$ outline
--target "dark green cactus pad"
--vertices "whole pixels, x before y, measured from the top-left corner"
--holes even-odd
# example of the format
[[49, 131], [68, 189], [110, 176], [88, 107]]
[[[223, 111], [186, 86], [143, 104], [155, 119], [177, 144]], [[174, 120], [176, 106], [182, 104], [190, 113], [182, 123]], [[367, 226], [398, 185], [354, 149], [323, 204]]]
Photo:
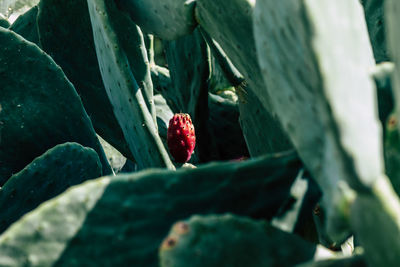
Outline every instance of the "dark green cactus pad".
[[271, 267], [276, 266], [289, 267], [312, 259], [316, 249], [315, 245], [309, 243], [294, 235], [277, 229], [263, 221], [258, 221], [243, 217], [228, 214], [224, 215], [194, 216], [187, 220], [178, 222], [173, 225], [170, 232], [161, 245], [159, 253], [160, 261], [160, 267], [185, 267], [189, 266], [196, 267], [218, 267], [222, 266], [237, 267]]
[[151, 33], [165, 40], [173, 40], [191, 33], [197, 24], [194, 17], [195, 1], [193, 0], [166, 0], [162, 1], [156, 0], [117, 0], [115, 1], [120, 9], [129, 14], [133, 21], [147, 33]]
[[122, 266], [126, 265], [139, 266], [158, 266], [157, 252], [160, 244], [174, 222], [185, 219], [193, 214], [214, 214], [230, 212], [255, 218], [271, 219], [288, 195], [288, 191], [298, 172], [301, 164], [295, 155], [286, 155], [265, 157], [240, 163], [213, 163], [194, 169], [180, 169], [176, 171], [162, 170], [149, 170], [138, 173], [97, 179], [72, 188], [58, 197], [46, 202], [7, 229], [0, 238], [0, 265], [5, 266], [26, 264], [66, 266]]
[[[398, 11], [400, 7], [400, 2], [395, 0], [385, 0], [385, 11], [384, 9], [385, 17], [385, 23], [387, 43], [390, 57], [394, 64], [395, 65], [392, 76], [392, 81], [391, 85], [393, 89], [393, 93], [395, 102], [399, 103], [400, 95], [400, 69], [399, 65], [400, 59], [400, 32], [399, 28], [400, 22], [399, 12]], [[400, 105], [396, 104], [395, 107], [395, 112], [398, 120], [400, 117]]]
[[10, 24], [7, 18], [1, 14], [0, 15], [0, 27], [7, 28], [11, 25]]
[[239, 112], [238, 103], [210, 93], [208, 102], [209, 110], [208, 129], [216, 146], [218, 159], [222, 160], [237, 159], [245, 157], [249, 157], [249, 153], [246, 144], [239, 122]]
[[0, 190], [0, 233], [26, 213], [34, 209], [43, 202], [60, 194], [73, 185], [79, 184], [89, 179], [100, 177], [102, 175], [101, 164], [98, 155], [93, 149], [83, 147], [76, 143], [67, 143], [56, 146], [37, 158], [22, 170], [9, 179]]
[[379, 116], [385, 136], [386, 126], [387, 119], [394, 108], [394, 99], [392, 85], [392, 76], [394, 69], [394, 64], [391, 62], [382, 62], [384, 63], [377, 64], [375, 69], [373, 73], [373, 77], [377, 88], [378, 106]]
[[364, 7], [366, 23], [367, 23], [369, 33], [372, 46], [374, 52], [374, 56], [377, 63], [389, 60], [386, 41], [385, 25], [384, 16], [384, 10], [385, 0], [361, 0], [361, 2]]
[[[400, 207], [398, 203], [398, 197], [393, 191], [388, 182], [383, 179], [378, 182], [374, 188], [374, 194], [359, 194], [352, 206], [349, 212], [354, 233], [360, 245], [363, 247], [365, 259], [369, 266], [378, 266], [397, 267], [400, 261], [400, 237], [399, 216]], [[376, 240], [380, 240], [379, 245], [376, 244]]]
[[393, 112], [388, 118], [386, 125], [386, 133], [384, 142], [385, 156], [385, 164], [386, 172], [391, 181], [394, 189], [400, 197], [400, 138], [398, 120]]
[[[174, 90], [169, 71], [167, 68], [156, 65], [152, 65], [151, 68], [151, 77], [153, 82], [154, 90], [158, 93], [166, 92]], [[172, 99], [166, 99], [168, 105], [173, 106], [174, 104]]]
[[321, 243], [319, 237], [319, 229], [314, 222], [315, 208], [321, 197], [322, 193], [318, 186], [313, 179], [309, 178], [309, 174], [305, 171], [301, 171], [291, 187], [290, 191], [290, 195], [272, 221], [272, 225], [282, 230], [299, 235], [303, 239], [316, 244]]
[[231, 90], [234, 86], [229, 82], [225, 76], [224, 72], [216, 59], [214, 55], [211, 55], [210, 63], [211, 65], [211, 73], [209, 81], [209, 92], [214, 94], [218, 94], [219, 92], [227, 90]]
[[17, 33], [22, 36], [27, 40], [32, 42], [40, 46], [39, 41], [38, 29], [37, 24], [37, 20], [38, 8], [39, 7], [35, 6], [29, 10], [22, 15], [18, 17], [16, 21], [11, 25], [9, 29]]
[[167, 41], [163, 42], [165, 49], [167, 63], [173, 87], [161, 92], [165, 98], [170, 100], [173, 104], [172, 109], [175, 113], [182, 112], [190, 114], [194, 123], [196, 122], [196, 113], [195, 113], [200, 93], [207, 84], [206, 82], [209, 77], [209, 63], [207, 45], [198, 29], [196, 29], [192, 34], [185, 36], [173, 41]]
[[38, 29], [40, 36], [40, 41], [42, 49], [48, 53], [62, 68], [68, 78], [74, 85], [81, 98], [86, 110], [91, 118], [94, 127], [97, 133], [126, 157], [134, 159], [125, 140], [120, 126], [114, 114], [112, 106], [105, 90], [100, 72], [94, 45], [92, 29], [86, 0], [44, 0], [39, 2], [39, 11], [37, 19]]
[[123, 49], [124, 41], [117, 35], [118, 31], [114, 29], [114, 24], [111, 19], [119, 14], [113, 2], [108, 1], [108, 5], [103, 0], [88, 0], [89, 11], [93, 27], [93, 31], [100, 69], [107, 93], [114, 108], [115, 114], [123, 130], [126, 139], [140, 169], [152, 167], [165, 167], [175, 169], [164, 147], [158, 133], [153, 117], [148, 108], [145, 95], [132, 74], [130, 66], [129, 57]]
[[133, 162], [128, 159], [127, 160], [124, 165], [120, 172], [121, 173], [129, 173], [136, 172], [137, 170], [137, 164]]
[[102, 164], [104, 174], [110, 174], [111, 170], [100, 144], [96, 136], [92, 125], [73, 86], [67, 79], [62, 71], [49, 56], [32, 43], [27, 41], [12, 31], [0, 29], [0, 79], [0, 182], [1, 186], [9, 177], [21, 170], [35, 158], [56, 145], [67, 142], [76, 142], [82, 145], [95, 149], [98, 154]]

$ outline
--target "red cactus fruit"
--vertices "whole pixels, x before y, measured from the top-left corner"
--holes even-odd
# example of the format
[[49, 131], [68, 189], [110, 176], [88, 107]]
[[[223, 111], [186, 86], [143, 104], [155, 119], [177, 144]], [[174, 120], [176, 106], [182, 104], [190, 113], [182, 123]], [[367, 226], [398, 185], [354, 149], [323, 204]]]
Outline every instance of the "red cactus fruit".
[[196, 140], [194, 127], [191, 120], [190, 115], [185, 113], [178, 113], [173, 116], [173, 118], [169, 121], [169, 125], [167, 135], [167, 142], [169, 150], [171, 154], [174, 158], [176, 162], [183, 163], [187, 162], [190, 159], [195, 147]]

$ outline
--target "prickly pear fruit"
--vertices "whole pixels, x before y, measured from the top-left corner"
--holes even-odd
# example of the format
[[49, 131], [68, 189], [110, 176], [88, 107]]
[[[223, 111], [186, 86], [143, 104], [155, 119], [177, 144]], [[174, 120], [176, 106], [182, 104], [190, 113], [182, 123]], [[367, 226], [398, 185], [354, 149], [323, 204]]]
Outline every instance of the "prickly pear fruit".
[[169, 150], [171, 154], [174, 158], [176, 162], [183, 163], [188, 162], [194, 150], [196, 140], [194, 127], [192, 123], [190, 115], [185, 113], [178, 113], [173, 116], [173, 118], [169, 121], [169, 125], [167, 135], [167, 142]]

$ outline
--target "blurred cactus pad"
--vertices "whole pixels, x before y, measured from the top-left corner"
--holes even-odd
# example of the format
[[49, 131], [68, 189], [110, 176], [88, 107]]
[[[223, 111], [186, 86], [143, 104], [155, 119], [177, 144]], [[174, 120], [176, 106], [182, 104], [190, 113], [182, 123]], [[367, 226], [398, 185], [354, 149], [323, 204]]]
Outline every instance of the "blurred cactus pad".
[[[316, 267], [321, 266], [400, 267], [400, 1], [396, 0], [6, 0], [0, 0], [0, 266], [54, 266], [229, 267]], [[170, 121], [177, 114], [186, 114], [191, 120], [171, 129]], [[179, 137], [171, 150], [171, 133]], [[185, 158], [175, 156], [178, 148], [184, 150]]]

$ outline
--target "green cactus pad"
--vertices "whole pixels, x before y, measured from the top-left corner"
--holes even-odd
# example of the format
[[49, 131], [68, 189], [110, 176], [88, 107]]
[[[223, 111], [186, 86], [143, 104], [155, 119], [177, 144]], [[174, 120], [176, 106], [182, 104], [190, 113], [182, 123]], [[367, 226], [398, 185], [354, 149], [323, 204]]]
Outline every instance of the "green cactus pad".
[[386, 40], [385, 26], [384, 17], [384, 5], [387, 0], [361, 0], [362, 5], [364, 6], [365, 16], [366, 21], [374, 54], [376, 62], [378, 63], [389, 60], [387, 49]]
[[[396, 104], [400, 102], [400, 65], [399, 67], [400, 59], [400, 17], [398, 11], [400, 7], [400, 2], [395, 0], [385, 0], [385, 27], [387, 35], [387, 43], [390, 56], [391, 59], [394, 63], [395, 67], [392, 76], [392, 83], [393, 93], [395, 101], [395, 112], [398, 120], [400, 117], [400, 104]], [[398, 129], [400, 130], [400, 125], [398, 125]]]
[[[381, 130], [377, 114], [377, 105], [376, 92], [370, 73], [375, 64], [362, 8], [358, 0], [339, 0], [334, 2], [314, 0], [300, 1], [282, 0], [278, 2], [270, 0], [259, 0], [254, 11], [254, 29], [259, 61], [266, 86], [270, 93], [271, 102], [283, 126], [307, 167], [318, 182], [324, 193], [324, 204], [327, 210], [329, 232], [335, 242], [347, 237], [347, 221], [349, 205], [344, 194], [347, 182], [355, 190], [366, 191], [383, 173]], [[344, 14], [343, 23], [334, 22], [338, 14]]]
[[384, 142], [385, 154], [385, 165], [387, 174], [390, 179], [396, 193], [400, 196], [400, 136], [398, 128], [398, 119], [393, 112], [388, 118], [386, 125], [386, 133]]
[[38, 8], [39, 7], [35, 6], [29, 10], [22, 15], [18, 17], [16, 21], [11, 25], [9, 29], [17, 33], [23, 37], [27, 40], [32, 42], [40, 46], [39, 42], [39, 38], [37, 24], [37, 20]]
[[[63, 251], [67, 246], [69, 242], [83, 224], [88, 212], [92, 209], [101, 196], [110, 179], [101, 179], [84, 185], [86, 191], [91, 193], [83, 195], [83, 191], [80, 187], [69, 190], [62, 195], [42, 204], [38, 208], [22, 217], [21, 219], [9, 227], [7, 231], [0, 236], [0, 246], [3, 250], [0, 254], [0, 265], [5, 267], [18, 266], [53, 266], [61, 255]], [[69, 199], [65, 200], [62, 196], [68, 193]], [[99, 264], [104, 263], [98, 256]], [[75, 261], [75, 265], [79, 265], [79, 261]], [[91, 242], [90, 247], [94, 246]], [[95, 258], [90, 260], [94, 262]]]
[[307, 261], [313, 258], [316, 249], [315, 245], [307, 242], [295, 235], [284, 232], [273, 227], [266, 222], [252, 220], [248, 218], [228, 214], [225, 215], [194, 216], [187, 220], [178, 222], [173, 225], [170, 232], [161, 245], [159, 253], [160, 257], [160, 267], [185, 267], [189, 266], [194, 267], [218, 267], [222, 266], [237, 267], [269, 267], [278, 266], [287, 267]]
[[102, 164], [104, 175], [112, 172], [99, 142], [96, 136], [92, 125], [73, 86], [67, 79], [62, 71], [49, 56], [32, 43], [25, 40], [14, 32], [4, 29], [0, 29], [0, 79], [2, 84], [0, 88], [0, 182], [1, 186], [10, 177], [21, 170], [35, 158], [56, 145], [67, 142], [76, 142], [82, 145], [95, 149], [98, 154]]
[[193, 169], [180, 169], [176, 171], [162, 170], [149, 170], [138, 173], [101, 178], [73, 187], [61, 195], [46, 202], [9, 227], [0, 238], [0, 266], [30, 265], [45, 266], [54, 264], [58, 266], [103, 266], [158, 266], [157, 250], [162, 240], [168, 233], [170, 227], [174, 222], [185, 219], [193, 214], [213, 214], [230, 212], [255, 218], [271, 219], [288, 196], [290, 187], [298, 172], [301, 164], [294, 154], [277, 156], [269, 156], [240, 163], [213, 163]]
[[161, 92], [166, 99], [170, 99], [173, 103], [172, 110], [177, 113], [182, 112], [190, 114], [194, 123], [196, 122], [196, 115], [195, 111], [200, 93], [205, 85], [209, 75], [209, 65], [207, 45], [198, 29], [196, 29], [192, 34], [185, 36], [173, 41], [167, 41], [163, 42], [165, 49], [166, 58], [173, 88], [166, 88], [171, 90]]
[[211, 72], [209, 82], [209, 92], [215, 94], [217, 94], [223, 91], [228, 90], [232, 90], [233, 86], [230, 82], [225, 76], [225, 74], [214, 55], [211, 55], [210, 63], [211, 67]]
[[209, 109], [209, 116], [208, 120], [209, 130], [212, 139], [215, 144], [219, 160], [224, 160], [237, 159], [249, 156], [245, 140], [239, 122], [239, 110], [237, 102], [226, 99], [220, 96], [209, 93], [208, 103]]
[[[151, 75], [154, 87], [154, 90], [158, 93], [160, 93], [173, 90], [173, 87], [172, 82], [170, 77], [170, 73], [168, 69], [157, 65], [153, 65], [152, 67], [151, 65]], [[168, 101], [168, 97], [166, 100], [170, 106], [173, 106], [174, 104], [170, 98]]]
[[390, 114], [394, 108], [394, 98], [392, 90], [392, 76], [394, 69], [394, 64], [391, 62], [382, 62], [384, 63], [377, 64], [375, 69], [372, 74], [377, 88], [378, 104], [379, 118], [381, 122], [384, 132], [384, 137], [386, 133], [385, 131], [386, 122]]
[[40, 41], [42, 49], [50, 55], [62, 68], [68, 78], [74, 85], [81, 98], [85, 108], [91, 119], [94, 127], [97, 133], [126, 157], [134, 159], [125, 140], [122, 130], [114, 114], [113, 108], [108, 97], [103, 84], [100, 72], [95, 49], [90, 19], [86, 0], [44, 0], [39, 2], [39, 11], [37, 19], [38, 29], [40, 36]]
[[275, 153], [287, 150], [294, 149], [290, 141], [284, 132], [280, 125], [276, 125], [276, 119], [267, 112], [260, 101], [252, 91], [245, 86], [237, 86], [236, 90], [240, 96], [239, 99], [240, 122], [250, 155], [254, 157], [270, 153]]
[[127, 12], [135, 23], [141, 27], [145, 32], [153, 34], [165, 40], [173, 40], [188, 34], [192, 32], [197, 24], [194, 17], [195, 0], [165, 0], [161, 1], [157, 0], [117, 0], [116, 2], [119, 8], [125, 12]]
[[[368, 266], [377, 266], [398, 267], [400, 260], [400, 236], [399, 215], [400, 207], [398, 197], [391, 187], [390, 183], [384, 177], [374, 185], [374, 195], [370, 194], [359, 194], [349, 212], [351, 219], [351, 223], [354, 230], [354, 234], [365, 252], [364, 255]], [[379, 245], [376, 244], [376, 240], [379, 240]]]
[[[153, 65], [152, 67], [151, 65], [151, 78], [153, 82], [154, 88], [154, 90], [158, 93], [165, 91], [173, 90], [172, 87], [171, 75], [169, 74], [169, 70], [166, 68], [157, 65]], [[168, 101], [169, 103], [168, 104], [172, 106], [174, 103], [170, 100]]]
[[130, 67], [129, 57], [123, 49], [123, 42], [118, 36], [111, 19], [118, 14], [113, 2], [108, 1], [109, 7], [104, 0], [89, 0], [88, 3], [90, 15], [93, 26], [93, 31], [100, 69], [107, 93], [114, 108], [115, 114], [123, 130], [126, 139], [140, 169], [152, 167], [165, 167], [175, 169], [164, 147], [158, 133], [155, 123], [146, 103], [146, 99], [142, 90], [138, 85], [132, 74]]
[[0, 27], [7, 28], [11, 25], [10, 24], [7, 18], [0, 13]]
[[0, 191], [0, 233], [4, 231], [9, 225], [18, 220], [21, 216], [37, 207], [41, 203], [60, 194], [70, 186], [82, 183], [86, 180], [100, 177], [102, 173], [101, 166], [98, 155], [93, 149], [83, 147], [76, 143], [65, 143], [54, 147], [36, 159], [18, 173], [12, 176], [3, 186]]

